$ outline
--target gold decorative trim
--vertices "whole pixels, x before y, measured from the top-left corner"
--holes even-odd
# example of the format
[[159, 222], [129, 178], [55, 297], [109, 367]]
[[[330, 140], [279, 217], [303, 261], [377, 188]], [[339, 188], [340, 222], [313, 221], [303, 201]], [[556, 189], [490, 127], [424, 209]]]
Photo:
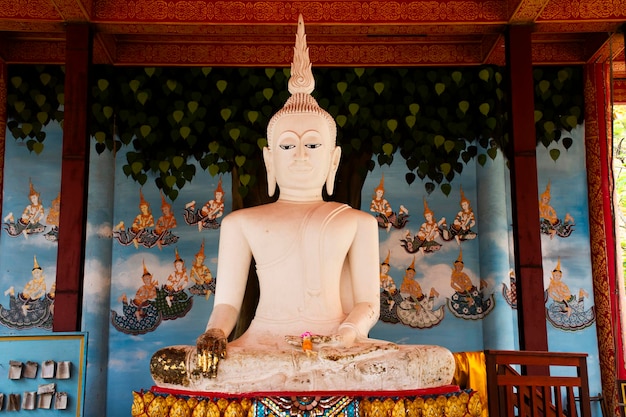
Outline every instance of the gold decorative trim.
[[[332, 397], [314, 396], [295, 397], [297, 396], [216, 398], [207, 398], [174, 394], [164, 394], [148, 392], [133, 392], [133, 401], [131, 412], [132, 417], [196, 417], [200, 416], [213, 417], [288, 417], [296, 415], [304, 417], [403, 417], [418, 416], [441, 417], [481, 417], [483, 409], [479, 394], [473, 391], [462, 391], [437, 395], [403, 397], [399, 396], [387, 397], [371, 396], [336, 396]], [[351, 402], [355, 407], [348, 407]], [[299, 404], [307, 405], [299, 408]], [[270, 403], [270, 408], [264, 405]]]
[[602, 129], [607, 127], [607, 118], [606, 85], [598, 84], [600, 78], [605, 79], [608, 68], [605, 64], [588, 64], [585, 68], [585, 133], [589, 210], [590, 246], [591, 250], [593, 283], [601, 377], [604, 398], [608, 409], [612, 409], [617, 395], [615, 384], [616, 376], [614, 340], [612, 330], [609, 279], [606, 240], [607, 226], [604, 219], [606, 209], [604, 203], [606, 182], [611, 180], [603, 175], [603, 164], [608, 164], [608, 160], [603, 161], [602, 148], [607, 152], [607, 131]]

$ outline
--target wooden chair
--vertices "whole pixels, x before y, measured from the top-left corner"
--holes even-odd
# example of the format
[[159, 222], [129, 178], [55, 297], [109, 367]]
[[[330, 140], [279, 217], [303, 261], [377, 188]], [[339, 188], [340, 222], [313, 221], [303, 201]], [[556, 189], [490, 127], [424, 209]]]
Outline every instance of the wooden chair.
[[[586, 360], [587, 354], [583, 353], [540, 352], [534, 351], [509, 351], [485, 350], [485, 356], [490, 417], [591, 417], [589, 389]], [[576, 376], [550, 376], [550, 366], [569, 367], [576, 367]], [[519, 367], [524, 374], [518, 372], [514, 366]], [[578, 400], [580, 413], [576, 404]]]

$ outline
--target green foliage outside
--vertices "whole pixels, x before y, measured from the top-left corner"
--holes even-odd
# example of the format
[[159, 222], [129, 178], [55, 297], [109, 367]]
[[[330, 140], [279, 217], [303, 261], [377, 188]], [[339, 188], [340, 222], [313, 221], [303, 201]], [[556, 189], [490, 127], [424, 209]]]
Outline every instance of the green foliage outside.
[[[232, 172], [235, 191], [242, 199], [260, 186], [264, 175], [261, 152], [267, 141], [265, 129], [269, 119], [287, 100], [288, 69], [235, 68], [122, 68], [103, 66], [93, 68], [90, 132], [97, 152], [113, 151], [125, 154], [124, 173], [142, 186], [150, 179], [173, 201], [195, 174], [195, 161], [212, 175]], [[354, 204], [366, 175], [377, 164], [390, 164], [399, 156], [406, 162], [406, 180], [409, 185], [419, 178], [429, 194], [438, 188], [447, 196], [451, 190], [451, 182], [474, 157], [480, 165], [500, 152], [508, 153], [506, 80], [503, 69], [489, 66], [461, 68], [313, 68], [317, 86], [314, 94], [322, 107], [329, 111], [338, 123], [338, 140], [343, 150], [342, 165], [338, 174], [340, 184], [355, 184], [344, 192], [343, 200]], [[63, 67], [9, 66], [8, 127], [16, 140], [25, 141], [32, 152], [43, 152], [46, 137], [42, 128], [51, 120], [63, 121]], [[582, 122], [582, 68], [547, 67], [534, 69], [536, 141], [547, 147], [556, 142], [561, 145], [550, 150], [555, 162], [561, 150], [572, 146], [572, 139], [563, 134]]]

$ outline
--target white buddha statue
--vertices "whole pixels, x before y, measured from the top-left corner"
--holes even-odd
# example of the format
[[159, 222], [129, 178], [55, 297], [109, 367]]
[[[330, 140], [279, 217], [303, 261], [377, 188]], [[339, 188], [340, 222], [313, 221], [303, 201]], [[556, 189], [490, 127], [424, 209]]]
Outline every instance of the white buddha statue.
[[[314, 85], [302, 19], [300, 15], [289, 84], [291, 96], [283, 107], [270, 120], [267, 131], [268, 145], [264, 152], [270, 195], [279, 187], [279, 197], [276, 202], [233, 212], [225, 217], [221, 226], [218, 260], [218, 277], [213, 310], [204, 333], [197, 340], [197, 346], [172, 346], [156, 352], [151, 361], [152, 376], [158, 386], [206, 392], [244, 393], [249, 392], [277, 392], [414, 390], [451, 384], [456, 364], [450, 351], [442, 347], [425, 345], [401, 345], [368, 338], [368, 333], [379, 319], [379, 250], [377, 222], [372, 215], [339, 203], [323, 201], [322, 186], [332, 195], [341, 150], [336, 144], [336, 123], [311, 95]], [[260, 293], [255, 316], [245, 333], [230, 343], [226, 340], [236, 324], [245, 291], [248, 272], [252, 257], [256, 264]]]

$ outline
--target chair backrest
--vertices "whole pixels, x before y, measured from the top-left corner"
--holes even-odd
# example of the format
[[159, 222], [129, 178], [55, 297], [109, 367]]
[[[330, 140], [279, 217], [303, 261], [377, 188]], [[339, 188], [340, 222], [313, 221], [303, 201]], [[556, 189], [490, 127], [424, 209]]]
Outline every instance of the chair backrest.
[[[485, 356], [490, 416], [506, 417], [510, 416], [529, 417], [534, 416], [579, 417], [591, 417], [587, 367], [587, 353], [568, 353], [554, 352], [485, 350]], [[552, 367], [559, 367], [559, 373]], [[576, 376], [570, 376], [573, 372], [572, 367]], [[576, 404], [579, 400], [579, 411]]]

